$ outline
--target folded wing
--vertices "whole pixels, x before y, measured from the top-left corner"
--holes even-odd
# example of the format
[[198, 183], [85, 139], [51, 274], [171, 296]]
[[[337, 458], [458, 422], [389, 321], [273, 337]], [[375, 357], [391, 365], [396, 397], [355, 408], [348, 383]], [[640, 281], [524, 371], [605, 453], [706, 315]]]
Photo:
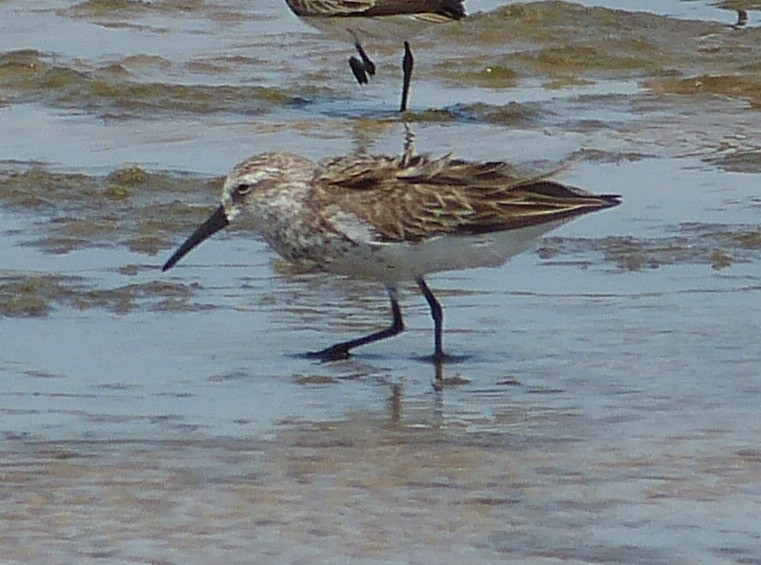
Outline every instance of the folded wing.
[[525, 178], [518, 177], [508, 163], [500, 162], [477, 163], [453, 159], [448, 156], [433, 160], [424, 155], [393, 158], [369, 156], [334, 159], [326, 163], [316, 179], [313, 196], [323, 210], [340, 209], [373, 227], [373, 238], [380, 242], [421, 241], [445, 235], [469, 235], [518, 229], [570, 218], [619, 204], [619, 197], [612, 195], [596, 195], [543, 177]]

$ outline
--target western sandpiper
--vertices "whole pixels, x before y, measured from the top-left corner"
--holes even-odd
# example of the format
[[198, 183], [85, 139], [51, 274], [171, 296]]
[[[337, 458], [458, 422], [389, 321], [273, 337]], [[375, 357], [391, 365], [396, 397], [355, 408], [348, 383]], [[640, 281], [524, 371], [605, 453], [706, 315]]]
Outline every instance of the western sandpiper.
[[374, 75], [376, 67], [363, 48], [362, 41], [366, 38], [400, 37], [404, 39], [403, 74], [403, 85], [400, 112], [406, 111], [414, 60], [408, 40], [416, 28], [431, 24], [455, 21], [466, 16], [462, 0], [285, 0], [293, 12], [307, 23], [316, 28], [352, 41], [359, 55], [359, 59], [353, 56], [349, 60], [352, 71], [359, 84], [367, 84], [369, 76]]
[[435, 158], [407, 153], [398, 157], [355, 155], [339, 157], [317, 163], [292, 153], [265, 153], [251, 157], [235, 166], [224, 182], [221, 206], [169, 257], [162, 270], [170, 269], [189, 251], [244, 212], [253, 217], [255, 228], [272, 248], [288, 261], [305, 264], [329, 272], [383, 282], [391, 303], [392, 323], [388, 328], [307, 355], [326, 360], [346, 359], [351, 349], [401, 333], [404, 326], [397, 295], [397, 284], [414, 280], [427, 301], [434, 323], [434, 362], [445, 360], [442, 344], [443, 319], [442, 308], [424, 279], [429, 273], [503, 264], [507, 259], [527, 249], [536, 238], [578, 216], [620, 204], [618, 195], [595, 195], [542, 177], [517, 178], [505, 162], [472, 162], [445, 157]]

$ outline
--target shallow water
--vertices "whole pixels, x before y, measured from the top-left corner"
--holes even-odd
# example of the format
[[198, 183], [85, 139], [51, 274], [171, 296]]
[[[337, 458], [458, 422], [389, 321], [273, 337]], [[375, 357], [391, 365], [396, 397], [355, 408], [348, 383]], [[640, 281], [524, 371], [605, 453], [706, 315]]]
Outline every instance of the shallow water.
[[397, 154], [406, 132], [396, 115], [400, 81], [398, 41], [366, 46], [380, 67], [370, 86], [357, 88], [345, 63], [352, 50], [300, 24], [279, 0], [258, 2], [173, 0], [145, 3], [110, 0], [25, 2], [6, 0], [0, 4], [0, 318], [1, 544], [6, 562], [220, 563], [464, 563], [761, 563], [757, 512], [761, 501], [761, 356], [757, 345], [761, 315], [760, 155], [759, 6], [747, 2], [748, 26], [734, 30], [735, 12], [706, 2], [604, 2], [526, 4], [470, 0], [471, 18], [458, 25], [435, 28], [412, 40], [417, 59], [409, 124], [419, 151], [478, 159], [507, 158], [527, 170], [563, 167], [559, 179], [589, 190], [622, 194], [623, 206], [568, 224], [501, 269], [479, 269], [430, 277], [445, 310], [445, 347], [465, 359], [443, 369], [451, 385], [434, 391], [434, 369], [419, 359], [433, 347], [427, 306], [412, 286], [402, 289], [407, 332], [336, 364], [313, 363], [298, 354], [381, 326], [389, 314], [380, 286], [288, 269], [241, 226], [206, 242], [169, 274], [159, 272], [168, 254], [214, 207], [221, 174], [250, 153], [284, 148], [315, 158], [361, 150]]

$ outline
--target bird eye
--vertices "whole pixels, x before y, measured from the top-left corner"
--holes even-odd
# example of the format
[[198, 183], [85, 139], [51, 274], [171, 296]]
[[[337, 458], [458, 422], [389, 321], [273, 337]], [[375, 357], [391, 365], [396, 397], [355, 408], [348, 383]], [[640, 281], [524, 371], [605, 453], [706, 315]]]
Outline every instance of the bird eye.
[[246, 183], [241, 183], [236, 186], [235, 190], [238, 195], [245, 195], [251, 191], [253, 187], [253, 185]]

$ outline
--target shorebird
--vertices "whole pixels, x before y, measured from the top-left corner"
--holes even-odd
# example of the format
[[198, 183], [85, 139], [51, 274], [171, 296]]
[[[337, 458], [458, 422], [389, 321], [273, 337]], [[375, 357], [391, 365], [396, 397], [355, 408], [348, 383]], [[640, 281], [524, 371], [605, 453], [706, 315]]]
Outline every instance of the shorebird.
[[[466, 16], [462, 0], [285, 0], [294, 14], [313, 27], [352, 41], [360, 57], [351, 56], [349, 60], [350, 67], [359, 85], [368, 84], [368, 76], [375, 75], [376, 67], [365, 51], [362, 42], [364, 38], [400, 37], [408, 38], [414, 28], [419, 28], [431, 24], [455, 21]], [[403, 73], [403, 85], [400, 112], [406, 111], [414, 60], [409, 43], [405, 38], [402, 67]]]
[[235, 166], [224, 182], [220, 207], [175, 251], [162, 268], [171, 269], [186, 253], [244, 213], [250, 216], [263, 239], [286, 260], [334, 273], [383, 282], [391, 304], [392, 322], [388, 328], [306, 355], [324, 360], [346, 359], [354, 348], [396, 335], [405, 330], [396, 289], [399, 282], [414, 281], [428, 303], [434, 323], [434, 363], [446, 360], [442, 345], [443, 315], [441, 306], [424, 279], [429, 273], [503, 264], [508, 258], [527, 249], [536, 238], [580, 215], [619, 205], [618, 195], [595, 195], [543, 177], [517, 178], [505, 162], [470, 162], [445, 156], [438, 158], [406, 153], [398, 157], [354, 155], [314, 162], [293, 153], [269, 153], [253, 156]]

